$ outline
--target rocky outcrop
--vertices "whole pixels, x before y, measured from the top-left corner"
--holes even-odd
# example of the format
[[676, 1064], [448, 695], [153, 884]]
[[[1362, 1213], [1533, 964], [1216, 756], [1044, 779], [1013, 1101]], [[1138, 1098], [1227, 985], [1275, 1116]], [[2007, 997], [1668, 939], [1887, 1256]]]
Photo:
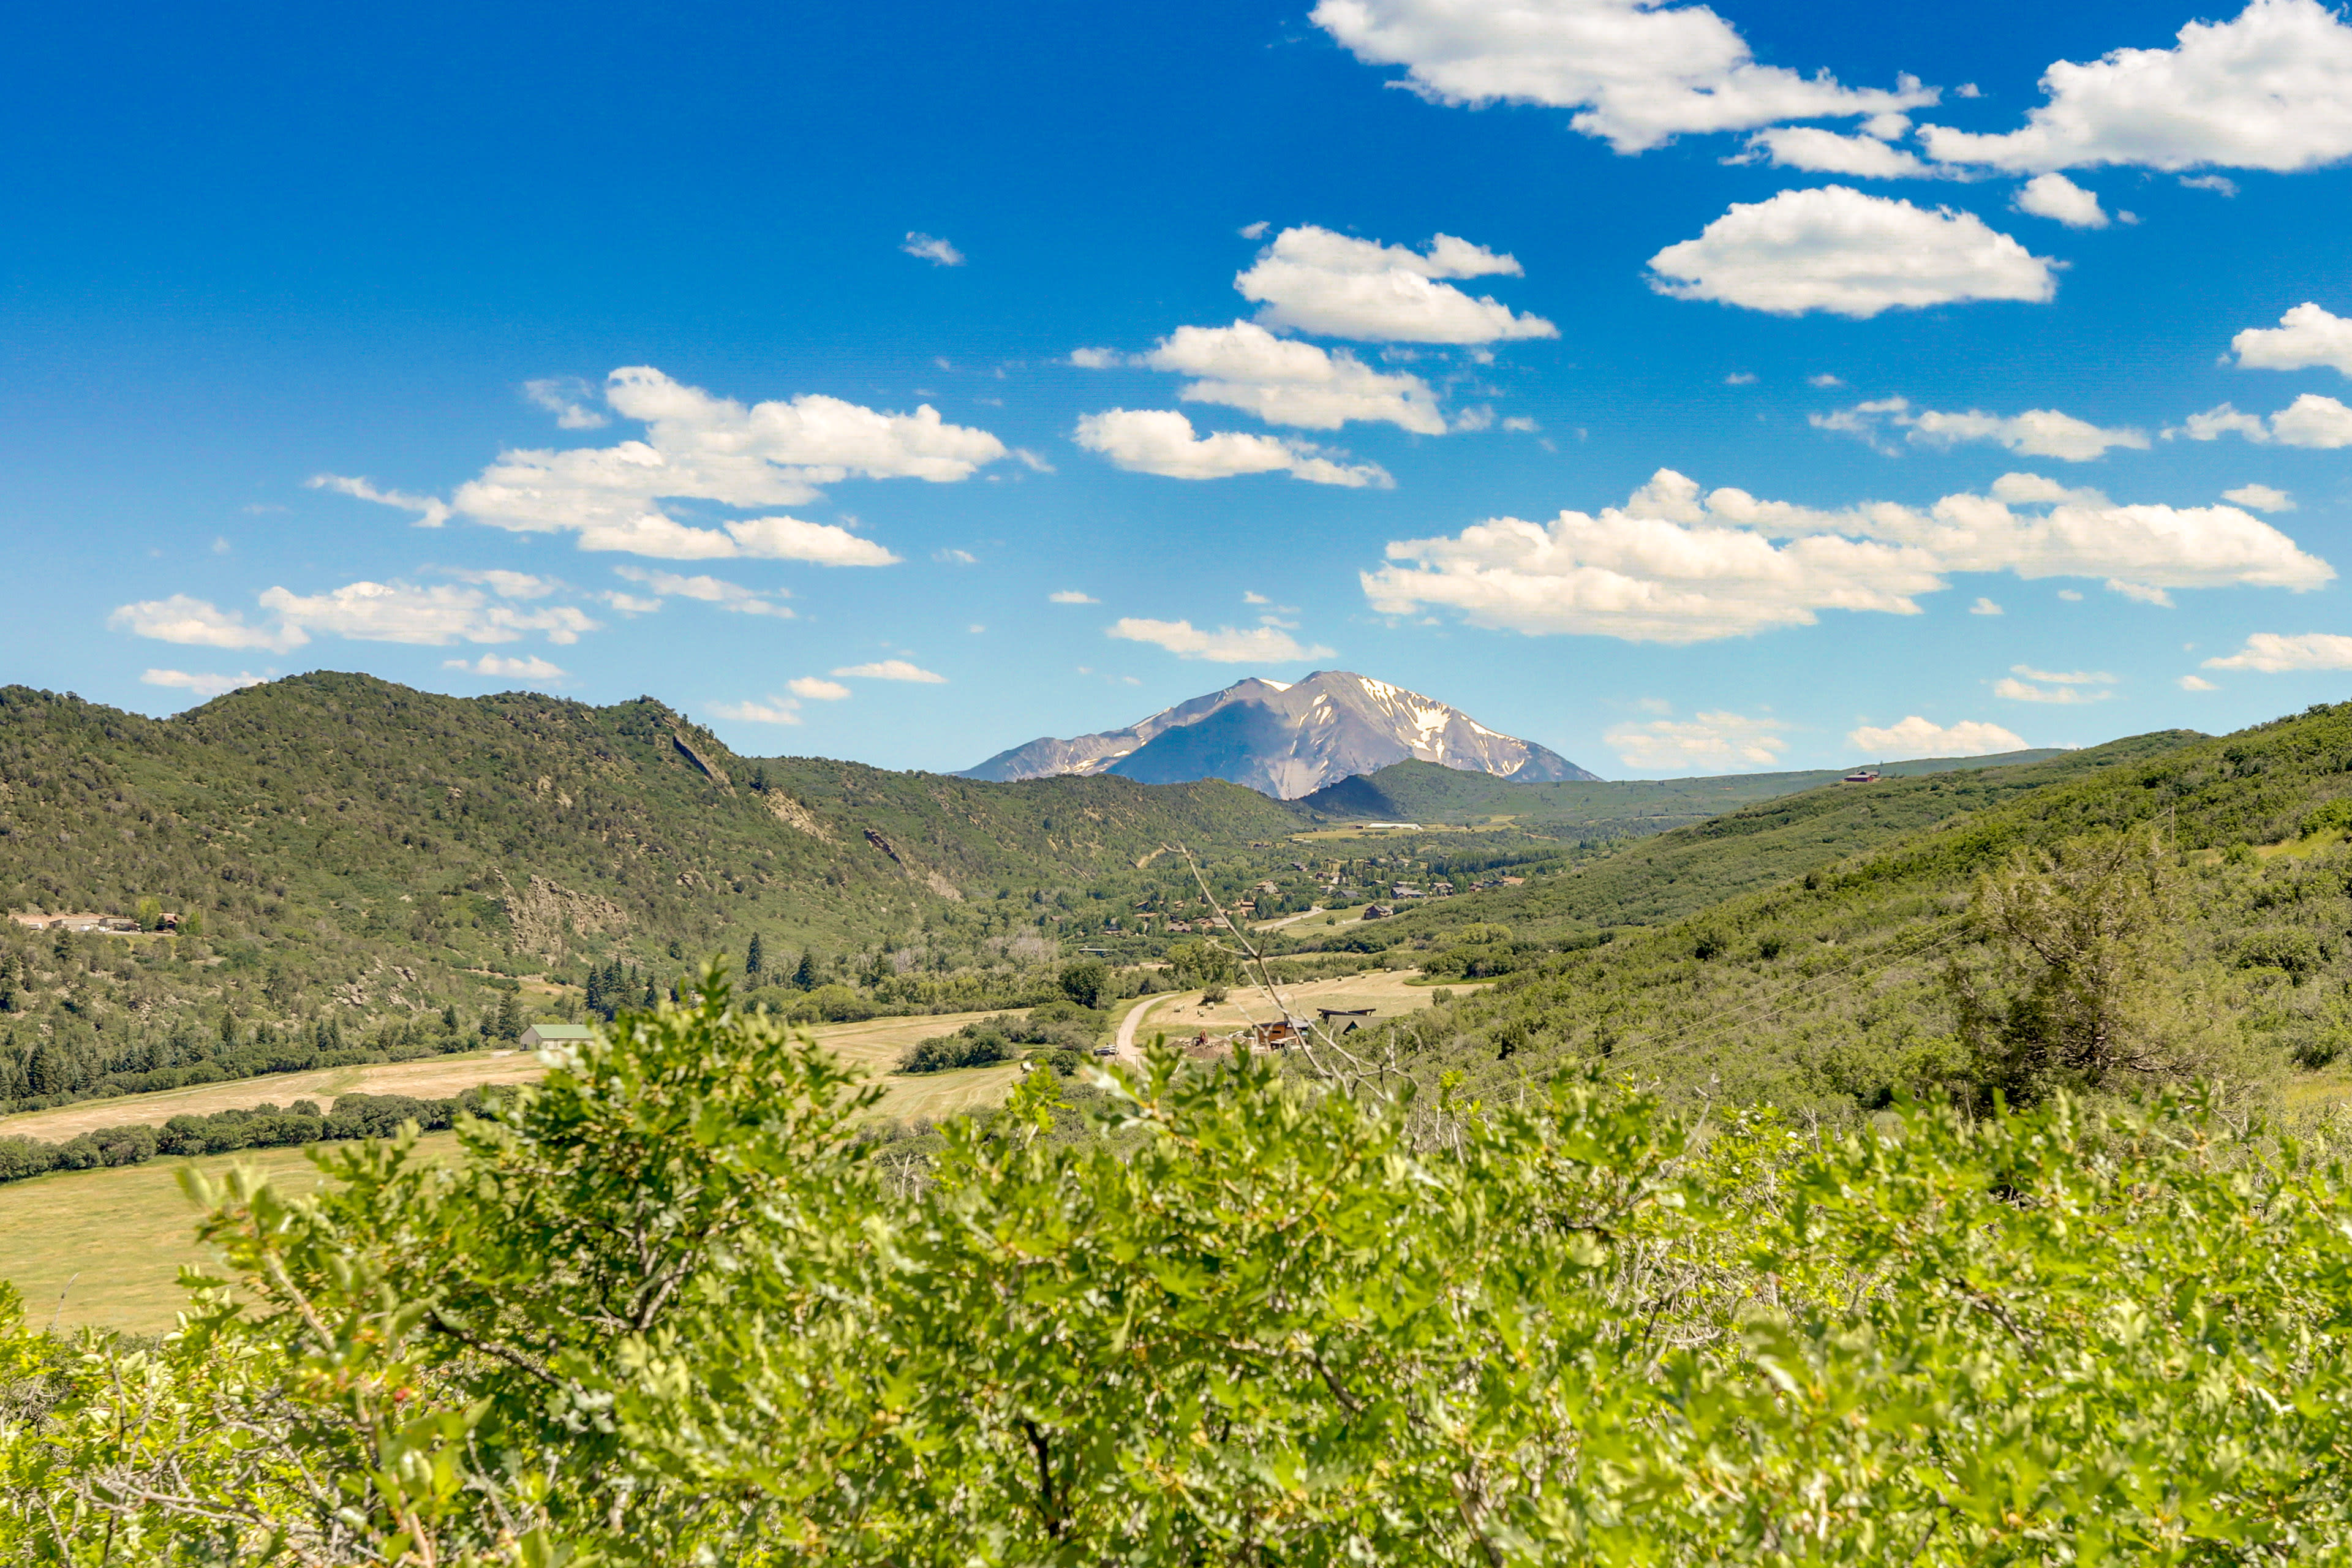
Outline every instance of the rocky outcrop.
[[533, 873], [520, 891], [510, 889], [503, 903], [517, 948], [549, 960], [561, 959], [580, 935], [620, 935], [629, 924], [622, 907], [599, 896], [572, 890]]

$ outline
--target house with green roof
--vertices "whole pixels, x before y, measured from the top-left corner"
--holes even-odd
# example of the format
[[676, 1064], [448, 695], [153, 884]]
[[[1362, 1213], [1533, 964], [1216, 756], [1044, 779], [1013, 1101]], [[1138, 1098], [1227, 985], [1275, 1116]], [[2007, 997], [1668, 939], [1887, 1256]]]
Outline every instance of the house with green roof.
[[595, 1031], [587, 1025], [558, 1023], [538, 1023], [529, 1026], [520, 1035], [519, 1043], [522, 1047], [535, 1049], [553, 1046], [584, 1044], [593, 1037]]

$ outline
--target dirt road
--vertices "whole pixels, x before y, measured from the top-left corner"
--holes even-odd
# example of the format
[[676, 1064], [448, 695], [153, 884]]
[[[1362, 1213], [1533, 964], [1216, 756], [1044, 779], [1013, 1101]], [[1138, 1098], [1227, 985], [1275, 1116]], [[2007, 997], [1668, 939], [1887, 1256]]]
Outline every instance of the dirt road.
[[1115, 1052], [1117, 1058], [1138, 1062], [1141, 1061], [1141, 1051], [1135, 1042], [1138, 1029], [1144, 1017], [1164, 996], [1156, 995], [1144, 998], [1125, 1016], [1117, 1036]]

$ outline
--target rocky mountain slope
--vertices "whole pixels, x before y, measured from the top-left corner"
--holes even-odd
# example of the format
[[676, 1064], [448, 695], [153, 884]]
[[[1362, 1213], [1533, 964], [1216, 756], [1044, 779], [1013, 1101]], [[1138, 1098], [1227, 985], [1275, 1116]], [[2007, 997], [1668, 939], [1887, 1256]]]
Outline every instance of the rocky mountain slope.
[[1290, 685], [1254, 678], [1160, 711], [1120, 730], [1067, 739], [1041, 738], [988, 759], [961, 776], [1004, 782], [1066, 774], [1110, 773], [1153, 784], [1223, 778], [1284, 799], [1296, 799], [1348, 778], [1410, 759], [1524, 782], [1596, 781], [1598, 777], [1541, 746], [1490, 730], [1453, 707], [1388, 683], [1345, 671], [1319, 671]]

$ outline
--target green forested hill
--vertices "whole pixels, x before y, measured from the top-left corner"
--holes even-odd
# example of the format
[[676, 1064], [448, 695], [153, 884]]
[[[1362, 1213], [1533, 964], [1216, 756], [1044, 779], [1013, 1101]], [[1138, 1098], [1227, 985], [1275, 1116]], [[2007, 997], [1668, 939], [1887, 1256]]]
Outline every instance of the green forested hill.
[[206, 1037], [295, 1021], [365, 1028], [461, 1003], [470, 1016], [496, 974], [553, 972], [577, 980], [592, 963], [649, 973], [716, 949], [740, 956], [755, 932], [786, 966], [813, 946], [826, 974], [940, 973], [1042, 957], [1099, 888], [1175, 838], [1212, 855], [1246, 852], [1300, 826], [1289, 807], [1228, 782], [1150, 786], [1111, 777], [989, 784], [810, 759], [745, 759], [650, 698], [602, 709], [522, 692], [459, 700], [358, 676], [320, 673], [247, 689], [162, 721], [23, 688], [0, 689], [0, 910], [131, 915], [142, 900], [199, 917], [202, 934], [167, 941], [87, 938], [58, 946], [12, 921], [0, 930], [0, 1046], [68, 1037], [88, 1061], [179, 1059]]
[[[1836, 784], [1848, 769], [1738, 774], [1660, 780], [1523, 783], [1410, 759], [1328, 786], [1294, 803], [1315, 815], [1339, 820], [1404, 819], [1425, 824], [1507, 823], [1527, 828], [1579, 829], [1584, 836], [1606, 838], [1659, 832], [1748, 805]], [[2062, 751], [2041, 750], [1971, 758], [1930, 758], [1874, 766], [1886, 778], [2012, 766], [2063, 756]]]
[[[1295, 829], [1295, 816], [1255, 792], [1218, 782], [1152, 787], [1116, 779], [1058, 779], [992, 785], [807, 758], [750, 762], [650, 698], [602, 710], [530, 693], [453, 700], [359, 677], [319, 673], [234, 693], [173, 720], [155, 721], [16, 688], [0, 691], [0, 903], [13, 909], [128, 910], [140, 896], [209, 911], [216, 939], [300, 921], [488, 954], [564, 946], [560, 927], [635, 943], [715, 942], [735, 926], [854, 946], [907, 931], [930, 914], [1100, 874], [1178, 837], [1216, 847]], [[556, 886], [534, 898], [531, 877]]]
[[[1433, 947], [1447, 940], [1438, 917], [1523, 921], [1531, 931], [1647, 911], [1665, 922], [1547, 959], [1405, 1028], [1415, 1053], [1496, 1086], [1590, 1058], [1684, 1093], [1843, 1110], [1883, 1104], [1892, 1094], [1983, 1089], [1962, 1037], [1959, 994], [1979, 982], [1997, 990], [2003, 950], [1970, 907], [1978, 879], [2029, 847], [2080, 854], [2085, 837], [2151, 826], [2160, 832], [2165, 929], [2150, 936], [2164, 963], [2143, 978], [2149, 998], [2194, 1033], [2203, 1069], [2244, 1079], [2324, 1068], [2352, 1043], [2352, 706], [2344, 704], [2207, 741], [2159, 735], [1977, 779], [1888, 784], [1853, 792], [1853, 804], [1923, 808], [1937, 789], [1984, 788], [1977, 810], [1849, 852], [1806, 832], [1836, 813], [1806, 798], [1744, 813], [1630, 848], [1605, 863], [1421, 916]], [[1681, 904], [1667, 877], [1706, 875], [1713, 856], [1733, 865], [1778, 844], [1770, 887]], [[1489, 951], [1523, 932], [1466, 931]], [[2040, 785], [1999, 800], [2003, 783], [2032, 784]]]
[[[1859, 854], [1945, 821], [2094, 773], [2121, 762], [2155, 755], [2203, 739], [2192, 731], [2162, 731], [2015, 764], [1945, 770], [1916, 763], [1921, 772], [1866, 784], [1829, 784], [1754, 804], [1640, 840], [1600, 859], [1537, 877], [1523, 885], [1407, 907], [1373, 934], [1349, 932], [1341, 942], [1444, 942], [1452, 931], [1473, 922], [1505, 923], [1522, 941], [1548, 946], [1596, 930], [1678, 919], [1727, 897]], [[1734, 781], [1673, 781], [1710, 785]], [[1592, 785], [1523, 787], [1593, 789]]]

